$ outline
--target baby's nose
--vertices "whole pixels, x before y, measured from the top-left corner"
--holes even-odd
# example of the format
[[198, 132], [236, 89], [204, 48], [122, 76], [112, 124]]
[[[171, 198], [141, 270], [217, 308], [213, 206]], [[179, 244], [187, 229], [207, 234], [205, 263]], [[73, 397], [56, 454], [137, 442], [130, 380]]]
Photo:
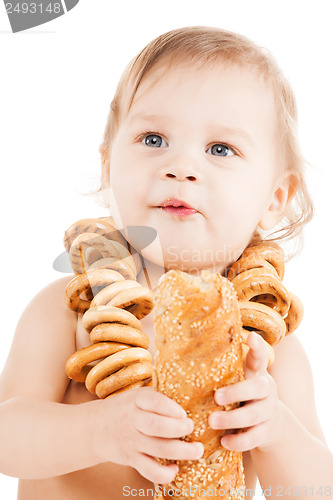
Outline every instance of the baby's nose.
[[165, 177], [173, 178], [177, 178], [179, 180], [185, 180], [187, 179], [191, 181], [195, 181], [197, 180], [196, 176], [191, 175], [185, 176], [180, 176], [178, 173], [178, 175], [171, 172], [169, 172], [165, 174]]
[[168, 178], [172, 178], [177, 180], [182, 181], [188, 180], [193, 182], [197, 182], [201, 180], [201, 174], [198, 166], [195, 161], [192, 160], [183, 156], [178, 156], [180, 157], [176, 158], [170, 163], [162, 168], [160, 174], [162, 179]]

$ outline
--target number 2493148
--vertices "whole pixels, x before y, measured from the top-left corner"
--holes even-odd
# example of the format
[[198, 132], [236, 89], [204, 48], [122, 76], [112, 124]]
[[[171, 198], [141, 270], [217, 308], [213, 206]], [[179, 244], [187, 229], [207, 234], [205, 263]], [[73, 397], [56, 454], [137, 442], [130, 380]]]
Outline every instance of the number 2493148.
[[17, 13], [30, 14], [47, 12], [50, 13], [60, 14], [62, 12], [62, 8], [61, 3], [50, 3], [46, 5], [42, 3], [31, 3], [24, 2], [22, 3], [5, 3], [6, 12], [9, 14], [16, 12]]

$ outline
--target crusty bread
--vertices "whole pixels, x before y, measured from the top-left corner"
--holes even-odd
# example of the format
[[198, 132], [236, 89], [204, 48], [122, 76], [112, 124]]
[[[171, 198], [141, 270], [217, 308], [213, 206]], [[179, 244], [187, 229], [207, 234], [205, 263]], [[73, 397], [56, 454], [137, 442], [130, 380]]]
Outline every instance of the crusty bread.
[[[213, 430], [207, 423], [208, 416], [214, 411], [223, 409], [214, 402], [214, 393], [217, 388], [237, 382], [243, 379], [240, 313], [236, 294], [230, 281], [218, 274], [203, 270], [197, 277], [180, 271], [172, 270], [161, 276], [154, 298], [155, 355], [153, 375], [153, 385], [155, 389], [165, 394], [179, 403], [193, 420], [195, 425], [193, 433], [185, 437], [185, 441], [199, 441], [204, 444], [205, 450], [202, 459], [190, 461], [175, 461], [159, 459], [160, 463], [175, 463], [180, 467], [173, 483], [155, 486], [155, 499], [178, 499], [210, 497], [241, 499], [244, 495], [244, 477], [241, 453], [229, 451], [222, 447], [220, 440], [225, 431]], [[226, 410], [232, 409], [236, 405], [229, 405]]]

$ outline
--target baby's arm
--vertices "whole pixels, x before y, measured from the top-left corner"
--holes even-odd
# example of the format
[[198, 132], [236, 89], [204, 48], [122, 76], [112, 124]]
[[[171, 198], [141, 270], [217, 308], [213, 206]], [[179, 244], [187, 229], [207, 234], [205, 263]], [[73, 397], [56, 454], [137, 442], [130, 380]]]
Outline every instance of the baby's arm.
[[275, 360], [270, 371], [276, 384], [283, 415], [283, 436], [274, 444], [266, 449], [255, 448], [251, 453], [263, 488], [271, 488], [271, 497], [276, 498], [282, 495], [297, 495], [306, 498], [322, 498], [322, 496], [333, 495], [333, 455], [327, 447], [323, 433], [316, 412], [312, 372], [307, 356], [299, 341], [295, 335], [290, 335], [275, 347]]
[[28, 305], [18, 323], [8, 359], [0, 378], [0, 472], [19, 478], [36, 479], [60, 475], [108, 461], [132, 466], [151, 481], [165, 483], [175, 478], [176, 466], [162, 466], [150, 457], [193, 459], [198, 458], [203, 454], [193, 444], [175, 439], [190, 433], [193, 425], [175, 402], [150, 388], [141, 388], [109, 398], [76, 405], [61, 404], [69, 381], [65, 372], [66, 359], [75, 351], [76, 314], [67, 309], [64, 303], [64, 290], [69, 278], [64, 278], [51, 284], [40, 292]]
[[64, 303], [64, 289], [70, 278], [63, 278], [52, 283], [36, 295], [27, 306], [18, 323], [13, 342], [7, 361], [0, 378], [0, 472], [22, 478], [41, 478], [61, 474], [92, 465], [97, 462], [90, 441], [90, 429], [97, 401], [83, 406], [60, 404], [69, 383], [64, 369], [67, 357], [75, 350], [76, 315], [67, 309]]
[[260, 336], [252, 333], [247, 337], [250, 349], [246, 359], [245, 370], [245, 380], [216, 391], [216, 402], [223, 405], [239, 402], [245, 402], [240, 408], [229, 411], [219, 411], [209, 417], [210, 426], [223, 429], [243, 429], [241, 433], [224, 435], [221, 444], [235, 451], [251, 451], [251, 455], [257, 475], [267, 498], [276, 499], [282, 496], [300, 496], [307, 498], [319, 498], [323, 495], [331, 495], [333, 491], [333, 455], [326, 446], [322, 431], [316, 414], [311, 369], [304, 351], [295, 335], [287, 336], [275, 349], [275, 359], [269, 374], [266, 369], [267, 363], [267, 350]]

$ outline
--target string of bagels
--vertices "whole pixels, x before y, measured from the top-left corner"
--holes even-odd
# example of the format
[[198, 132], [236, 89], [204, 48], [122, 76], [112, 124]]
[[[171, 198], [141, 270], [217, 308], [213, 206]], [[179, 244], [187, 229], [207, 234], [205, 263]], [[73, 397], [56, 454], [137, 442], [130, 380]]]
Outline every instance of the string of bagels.
[[[68, 308], [82, 315], [82, 324], [89, 335], [91, 344], [76, 351], [69, 358], [66, 364], [66, 374], [74, 381], [84, 383], [88, 391], [102, 399], [136, 387], [152, 386], [153, 363], [149, 348], [149, 339], [142, 329], [141, 320], [151, 312], [154, 306], [154, 292], [138, 283], [137, 277], [142, 268], [141, 256], [130, 251], [131, 247], [116, 226], [111, 216], [79, 220], [65, 231], [64, 243], [75, 276], [68, 284], [65, 291], [65, 302]], [[227, 275], [237, 294], [242, 324], [242, 343], [244, 360], [248, 350], [246, 340], [250, 330], [254, 330], [261, 334], [268, 348], [269, 365], [274, 361], [274, 353], [272, 347], [297, 329], [303, 318], [303, 307], [299, 298], [287, 290], [282, 282], [285, 270], [283, 250], [276, 244], [262, 242], [258, 245], [247, 247], [239, 259], [230, 267]]]

